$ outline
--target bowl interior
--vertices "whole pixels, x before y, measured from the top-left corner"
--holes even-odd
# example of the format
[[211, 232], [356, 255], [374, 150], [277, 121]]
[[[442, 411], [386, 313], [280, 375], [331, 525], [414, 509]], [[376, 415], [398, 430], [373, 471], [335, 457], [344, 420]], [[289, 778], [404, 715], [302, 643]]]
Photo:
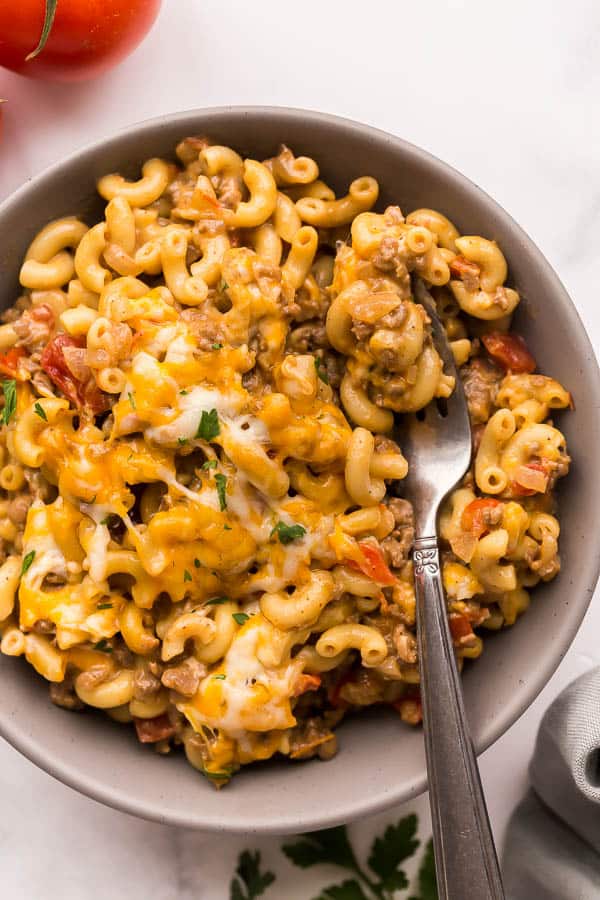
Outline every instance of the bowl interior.
[[[172, 156], [174, 145], [187, 134], [205, 134], [259, 160], [274, 153], [281, 141], [318, 160], [323, 177], [342, 191], [353, 178], [366, 173], [376, 177], [382, 189], [378, 209], [395, 202], [405, 211], [421, 206], [439, 208], [464, 232], [497, 239], [508, 258], [511, 282], [523, 295], [516, 320], [545, 373], [555, 376], [573, 392], [577, 410], [560, 417], [574, 462], [561, 503], [563, 573], [553, 582], [536, 588], [530, 609], [515, 627], [486, 639], [483, 656], [463, 673], [466, 703], [476, 747], [480, 751], [501, 735], [536, 697], [568, 649], [589, 602], [597, 577], [599, 540], [595, 520], [600, 503], [600, 485], [590, 449], [600, 443], [597, 409], [600, 396], [599, 374], [593, 351], [575, 310], [554, 272], [526, 235], [494, 201], [458, 173], [409, 144], [366, 126], [310, 112], [268, 108], [224, 109], [185, 113], [133, 126], [128, 132], [81, 151], [25, 186], [0, 208], [0, 309], [16, 300], [19, 263], [30, 239], [51, 218], [74, 213], [93, 223], [103, 209], [94, 187], [97, 177], [113, 170], [135, 176], [142, 160], [152, 156]], [[416, 796], [426, 785], [422, 733], [402, 725], [396, 716], [379, 710], [346, 722], [339, 731], [340, 752], [332, 761], [295, 764], [284, 761], [252, 766], [237, 776], [228, 788], [217, 793], [182, 757], [164, 759], [138, 744], [130, 731], [97, 714], [73, 715], [55, 707], [48, 700], [46, 685], [23, 661], [1, 657], [0, 662], [0, 732], [33, 761], [68, 784], [115, 807], [156, 820], [193, 827], [244, 832], [288, 832], [330, 826]]]

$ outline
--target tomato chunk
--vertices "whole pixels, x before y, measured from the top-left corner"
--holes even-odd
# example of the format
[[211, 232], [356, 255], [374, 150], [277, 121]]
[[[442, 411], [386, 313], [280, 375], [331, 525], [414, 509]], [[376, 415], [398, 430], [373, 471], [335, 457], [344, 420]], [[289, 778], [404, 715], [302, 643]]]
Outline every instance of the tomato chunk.
[[383, 585], [392, 585], [396, 584], [396, 579], [386, 563], [381, 550], [370, 542], [365, 541], [358, 543], [362, 559], [359, 561], [349, 559], [347, 563], [349, 567], [361, 572], [377, 583]]
[[18, 364], [19, 360], [25, 355], [25, 351], [23, 347], [13, 347], [6, 352], [7, 353], [0, 354], [0, 372], [9, 376], [15, 378], [17, 374]]
[[141, 743], [154, 743], [172, 737], [174, 733], [174, 727], [165, 713], [161, 715], [150, 719], [134, 718], [134, 721], [137, 733], [138, 739]]
[[65, 359], [64, 348], [69, 347], [81, 348], [85, 347], [85, 338], [76, 338], [62, 333], [55, 336], [45, 347], [41, 359], [42, 368], [54, 383], [73, 404], [80, 408], [87, 408], [95, 415], [109, 408], [109, 397], [100, 390], [92, 376], [84, 381], [75, 377], [70, 370]]
[[472, 278], [478, 278], [480, 274], [480, 267], [475, 263], [466, 259], [464, 256], [458, 255], [449, 263], [450, 272], [455, 278], [462, 279], [466, 276]]
[[468, 617], [459, 613], [452, 613], [449, 617], [449, 626], [452, 638], [455, 644], [460, 644], [465, 638], [469, 638], [474, 634], [471, 623], [468, 618]]
[[490, 512], [502, 506], [501, 502], [492, 498], [479, 498], [474, 500], [465, 507], [461, 516], [461, 525], [463, 529], [478, 538], [488, 531], [489, 519]]
[[514, 373], [532, 373], [536, 367], [536, 361], [529, 351], [524, 340], [520, 335], [493, 332], [483, 335], [481, 339], [489, 355], [507, 371]]
[[[543, 493], [546, 491], [539, 491], [533, 488], [528, 487], [520, 483], [516, 479], [510, 482], [510, 492], [515, 496], [531, 496], [537, 493]], [[524, 469], [528, 469], [533, 472], [542, 473], [545, 477], [545, 488], [547, 487], [548, 479], [548, 472], [546, 467], [543, 462], [531, 462], [520, 468]]]
[[297, 697], [307, 692], [318, 690], [321, 684], [321, 676], [302, 673], [299, 677], [293, 692], [292, 696]]

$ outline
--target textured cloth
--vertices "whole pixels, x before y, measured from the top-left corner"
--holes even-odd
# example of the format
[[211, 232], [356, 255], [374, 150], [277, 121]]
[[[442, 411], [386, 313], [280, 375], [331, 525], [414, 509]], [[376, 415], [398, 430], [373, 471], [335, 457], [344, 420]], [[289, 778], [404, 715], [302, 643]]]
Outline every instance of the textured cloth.
[[531, 790], [514, 812], [508, 827], [503, 868], [507, 900], [600, 900], [600, 667], [584, 674], [565, 689], [548, 709], [541, 723], [530, 768]]

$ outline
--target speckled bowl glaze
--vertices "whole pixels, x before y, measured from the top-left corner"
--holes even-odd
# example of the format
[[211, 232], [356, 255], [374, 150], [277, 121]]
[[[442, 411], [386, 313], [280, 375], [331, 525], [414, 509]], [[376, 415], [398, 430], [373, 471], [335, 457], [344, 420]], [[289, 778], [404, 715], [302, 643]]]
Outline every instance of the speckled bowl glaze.
[[[95, 193], [96, 178], [112, 170], [135, 176], [142, 160], [152, 156], [172, 156], [175, 144], [186, 135], [205, 134], [259, 160], [273, 154], [282, 140], [299, 153], [316, 157], [324, 178], [342, 191], [353, 178], [366, 173], [377, 177], [381, 187], [379, 209], [396, 202], [405, 210], [433, 206], [448, 215], [462, 232], [480, 234], [499, 241], [509, 263], [510, 282], [523, 294], [516, 321], [544, 371], [556, 377], [574, 393], [576, 410], [560, 417], [575, 463], [562, 488], [561, 509], [563, 571], [557, 579], [536, 589], [530, 610], [514, 627], [486, 639], [483, 656], [463, 673], [466, 704], [476, 748], [480, 753], [508, 729], [529, 706], [555, 670], [574, 638], [591, 598], [599, 570], [600, 533], [597, 526], [600, 492], [595, 452], [600, 443], [600, 377], [594, 353], [575, 308], [551, 267], [530, 239], [500, 206], [458, 172], [416, 147], [384, 132], [347, 120], [304, 110], [232, 107], [185, 112], [134, 125], [122, 133], [85, 148], [28, 183], [0, 207], [0, 306], [5, 309], [17, 299], [19, 262], [34, 233], [50, 219], [75, 213], [92, 224], [101, 213], [101, 202]], [[395, 715], [380, 709], [348, 721], [338, 731], [340, 751], [333, 761], [296, 763], [280, 760], [248, 767], [219, 793], [187, 763], [182, 753], [164, 759], [138, 743], [134, 731], [95, 713], [72, 714], [50, 704], [46, 683], [22, 660], [0, 657], [0, 733], [19, 751], [61, 781], [108, 805], [156, 821], [201, 829], [240, 832], [284, 833], [326, 827], [384, 809], [421, 793], [426, 787], [426, 770], [421, 730], [405, 727]]]

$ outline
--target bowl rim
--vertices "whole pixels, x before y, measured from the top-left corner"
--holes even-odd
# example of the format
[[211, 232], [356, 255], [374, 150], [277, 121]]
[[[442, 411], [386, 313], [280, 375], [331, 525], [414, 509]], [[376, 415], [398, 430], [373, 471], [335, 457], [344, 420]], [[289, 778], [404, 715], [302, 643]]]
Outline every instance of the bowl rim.
[[[34, 194], [38, 187], [89, 154], [96, 154], [106, 145], [139, 131], [187, 124], [191, 119], [245, 117], [281, 119], [282, 123], [299, 122], [307, 128], [316, 123], [333, 125], [343, 129], [350, 128], [364, 137], [386, 142], [400, 153], [433, 167], [460, 192], [470, 194], [492, 208], [497, 219], [516, 234], [520, 243], [543, 269], [561, 303], [561, 312], [570, 322], [587, 354], [585, 364], [595, 385], [595, 392], [600, 398], [600, 369], [589, 337], [575, 305], [554, 269], [536, 244], [506, 210], [483, 189], [452, 166], [417, 145], [377, 127], [349, 118], [304, 108], [268, 105], [233, 105], [187, 109], [142, 120], [88, 143], [73, 153], [47, 167], [24, 184], [0, 203], [0, 219], [25, 196]], [[280, 808], [276, 821], [261, 822], [253, 827], [246, 822], [211, 820], [202, 824], [185, 813], [165, 813], [156, 802], [136, 800], [109, 787], [93, 776], [75, 771], [59, 757], [49, 758], [43, 742], [0, 711], [0, 735], [25, 757], [59, 781], [93, 799], [117, 810], [159, 823], [218, 832], [262, 834], [283, 834], [296, 832], [300, 823], [303, 831], [330, 827], [376, 813], [420, 795], [427, 789], [427, 772], [397, 786], [385, 784], [380, 791], [359, 801], [341, 793], [338, 806], [333, 810], [320, 810], [298, 822], [292, 809]], [[552, 677], [573, 642], [590, 604], [600, 572], [600, 554], [589, 553], [585, 576], [585, 599], [581, 601], [580, 610], [563, 636], [560, 653], [556, 653], [537, 666], [522, 687], [518, 701], [504, 707], [493, 719], [486, 722], [475, 744], [476, 755], [483, 753], [523, 715]]]

